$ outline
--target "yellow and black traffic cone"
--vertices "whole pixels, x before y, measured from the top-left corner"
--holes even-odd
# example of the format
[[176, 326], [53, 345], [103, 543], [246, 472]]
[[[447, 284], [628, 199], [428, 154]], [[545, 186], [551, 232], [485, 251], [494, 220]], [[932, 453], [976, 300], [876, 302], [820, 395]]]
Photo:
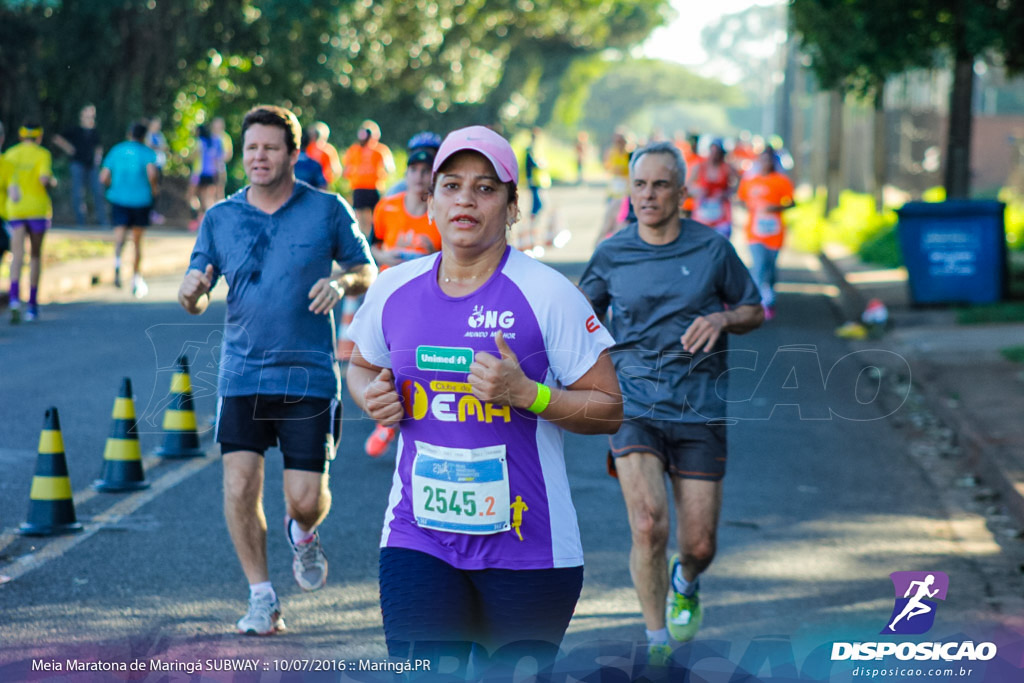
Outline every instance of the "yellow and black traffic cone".
[[165, 434], [163, 445], [155, 451], [156, 455], [166, 458], [182, 458], [201, 457], [206, 455], [199, 445], [199, 439], [196, 429], [196, 420], [193, 404], [188, 358], [183, 354], [178, 360], [178, 370], [172, 377], [170, 392], [171, 396], [170, 403], [164, 414], [163, 427]]
[[112, 415], [113, 423], [104, 451], [104, 464], [101, 477], [93, 482], [93, 489], [104, 492], [118, 492], [139, 490], [149, 487], [149, 483], [145, 481], [141, 457], [131, 382], [130, 378], [124, 377], [119, 393], [115, 399]]
[[51, 407], [46, 411], [43, 429], [40, 436], [36, 471], [32, 481], [27, 521], [19, 529], [19, 534], [31, 536], [47, 536], [82, 531], [82, 526], [76, 520], [57, 407]]

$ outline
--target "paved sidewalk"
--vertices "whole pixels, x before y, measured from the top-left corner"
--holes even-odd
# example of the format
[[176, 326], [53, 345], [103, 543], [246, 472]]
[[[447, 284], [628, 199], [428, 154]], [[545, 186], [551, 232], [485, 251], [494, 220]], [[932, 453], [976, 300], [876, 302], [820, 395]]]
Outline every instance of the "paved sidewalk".
[[[72, 260], [58, 264], [44, 267], [40, 284], [40, 303], [63, 301], [83, 296], [96, 287], [113, 285], [113, 257], [104, 256]], [[196, 235], [183, 228], [148, 228], [143, 243], [142, 271], [145, 278], [184, 272], [187, 267]], [[47, 235], [52, 238], [62, 238], [113, 241], [112, 229], [98, 227], [92, 228], [77, 228], [55, 227]], [[133, 245], [126, 244], [123, 255], [124, 264], [122, 270], [126, 282], [130, 282]]]
[[996, 492], [998, 500], [1020, 529], [1024, 525], [1024, 366], [1007, 360], [999, 353], [1002, 348], [1024, 344], [1024, 324], [958, 325], [952, 308], [914, 307], [910, 302], [904, 269], [880, 270], [863, 265], [856, 257], [828, 248], [821, 258], [823, 268], [840, 290], [840, 304], [847, 320], [857, 321], [868, 300], [878, 297], [888, 306], [892, 327], [882, 338], [856, 342], [858, 346], [887, 349], [901, 355], [910, 364], [913, 386], [924, 395], [929, 408], [955, 433], [957, 445], [966, 453], [968, 468], [980, 479], [978, 483]]

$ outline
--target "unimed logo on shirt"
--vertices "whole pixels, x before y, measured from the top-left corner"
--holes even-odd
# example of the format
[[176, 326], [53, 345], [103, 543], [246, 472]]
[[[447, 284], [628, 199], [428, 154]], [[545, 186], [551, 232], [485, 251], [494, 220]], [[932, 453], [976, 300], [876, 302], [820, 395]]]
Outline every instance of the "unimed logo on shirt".
[[416, 352], [416, 365], [419, 370], [464, 373], [468, 373], [474, 357], [474, 351], [470, 348], [460, 347], [418, 346]]

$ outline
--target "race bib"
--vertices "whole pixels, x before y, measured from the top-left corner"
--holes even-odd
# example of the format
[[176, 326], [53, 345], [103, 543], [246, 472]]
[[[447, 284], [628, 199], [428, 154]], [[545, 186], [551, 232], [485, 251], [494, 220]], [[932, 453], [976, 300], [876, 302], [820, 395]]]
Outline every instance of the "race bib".
[[719, 221], [723, 218], [724, 212], [723, 202], [721, 198], [713, 197], [715, 198], [705, 198], [701, 200], [698, 206], [695, 218], [700, 222], [708, 224], [713, 224]]
[[780, 234], [782, 229], [781, 222], [779, 215], [775, 213], [760, 212], [755, 215], [753, 226], [753, 234], [760, 237], [772, 237]]
[[412, 468], [411, 482], [414, 514], [417, 525], [422, 528], [448, 532], [481, 535], [499, 533], [510, 529], [510, 499], [506, 450], [504, 445], [472, 449], [448, 448], [415, 441], [416, 453]]

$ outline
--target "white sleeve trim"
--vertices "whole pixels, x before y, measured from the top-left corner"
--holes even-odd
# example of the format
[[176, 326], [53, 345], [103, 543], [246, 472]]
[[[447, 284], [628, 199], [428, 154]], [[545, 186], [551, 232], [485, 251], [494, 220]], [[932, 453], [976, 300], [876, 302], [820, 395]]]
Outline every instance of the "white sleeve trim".
[[572, 385], [594, 366], [602, 352], [615, 344], [610, 334], [598, 320], [585, 296], [561, 273], [513, 249], [504, 272], [519, 288], [527, 299], [541, 327], [550, 369], [549, 375], [562, 386]]

